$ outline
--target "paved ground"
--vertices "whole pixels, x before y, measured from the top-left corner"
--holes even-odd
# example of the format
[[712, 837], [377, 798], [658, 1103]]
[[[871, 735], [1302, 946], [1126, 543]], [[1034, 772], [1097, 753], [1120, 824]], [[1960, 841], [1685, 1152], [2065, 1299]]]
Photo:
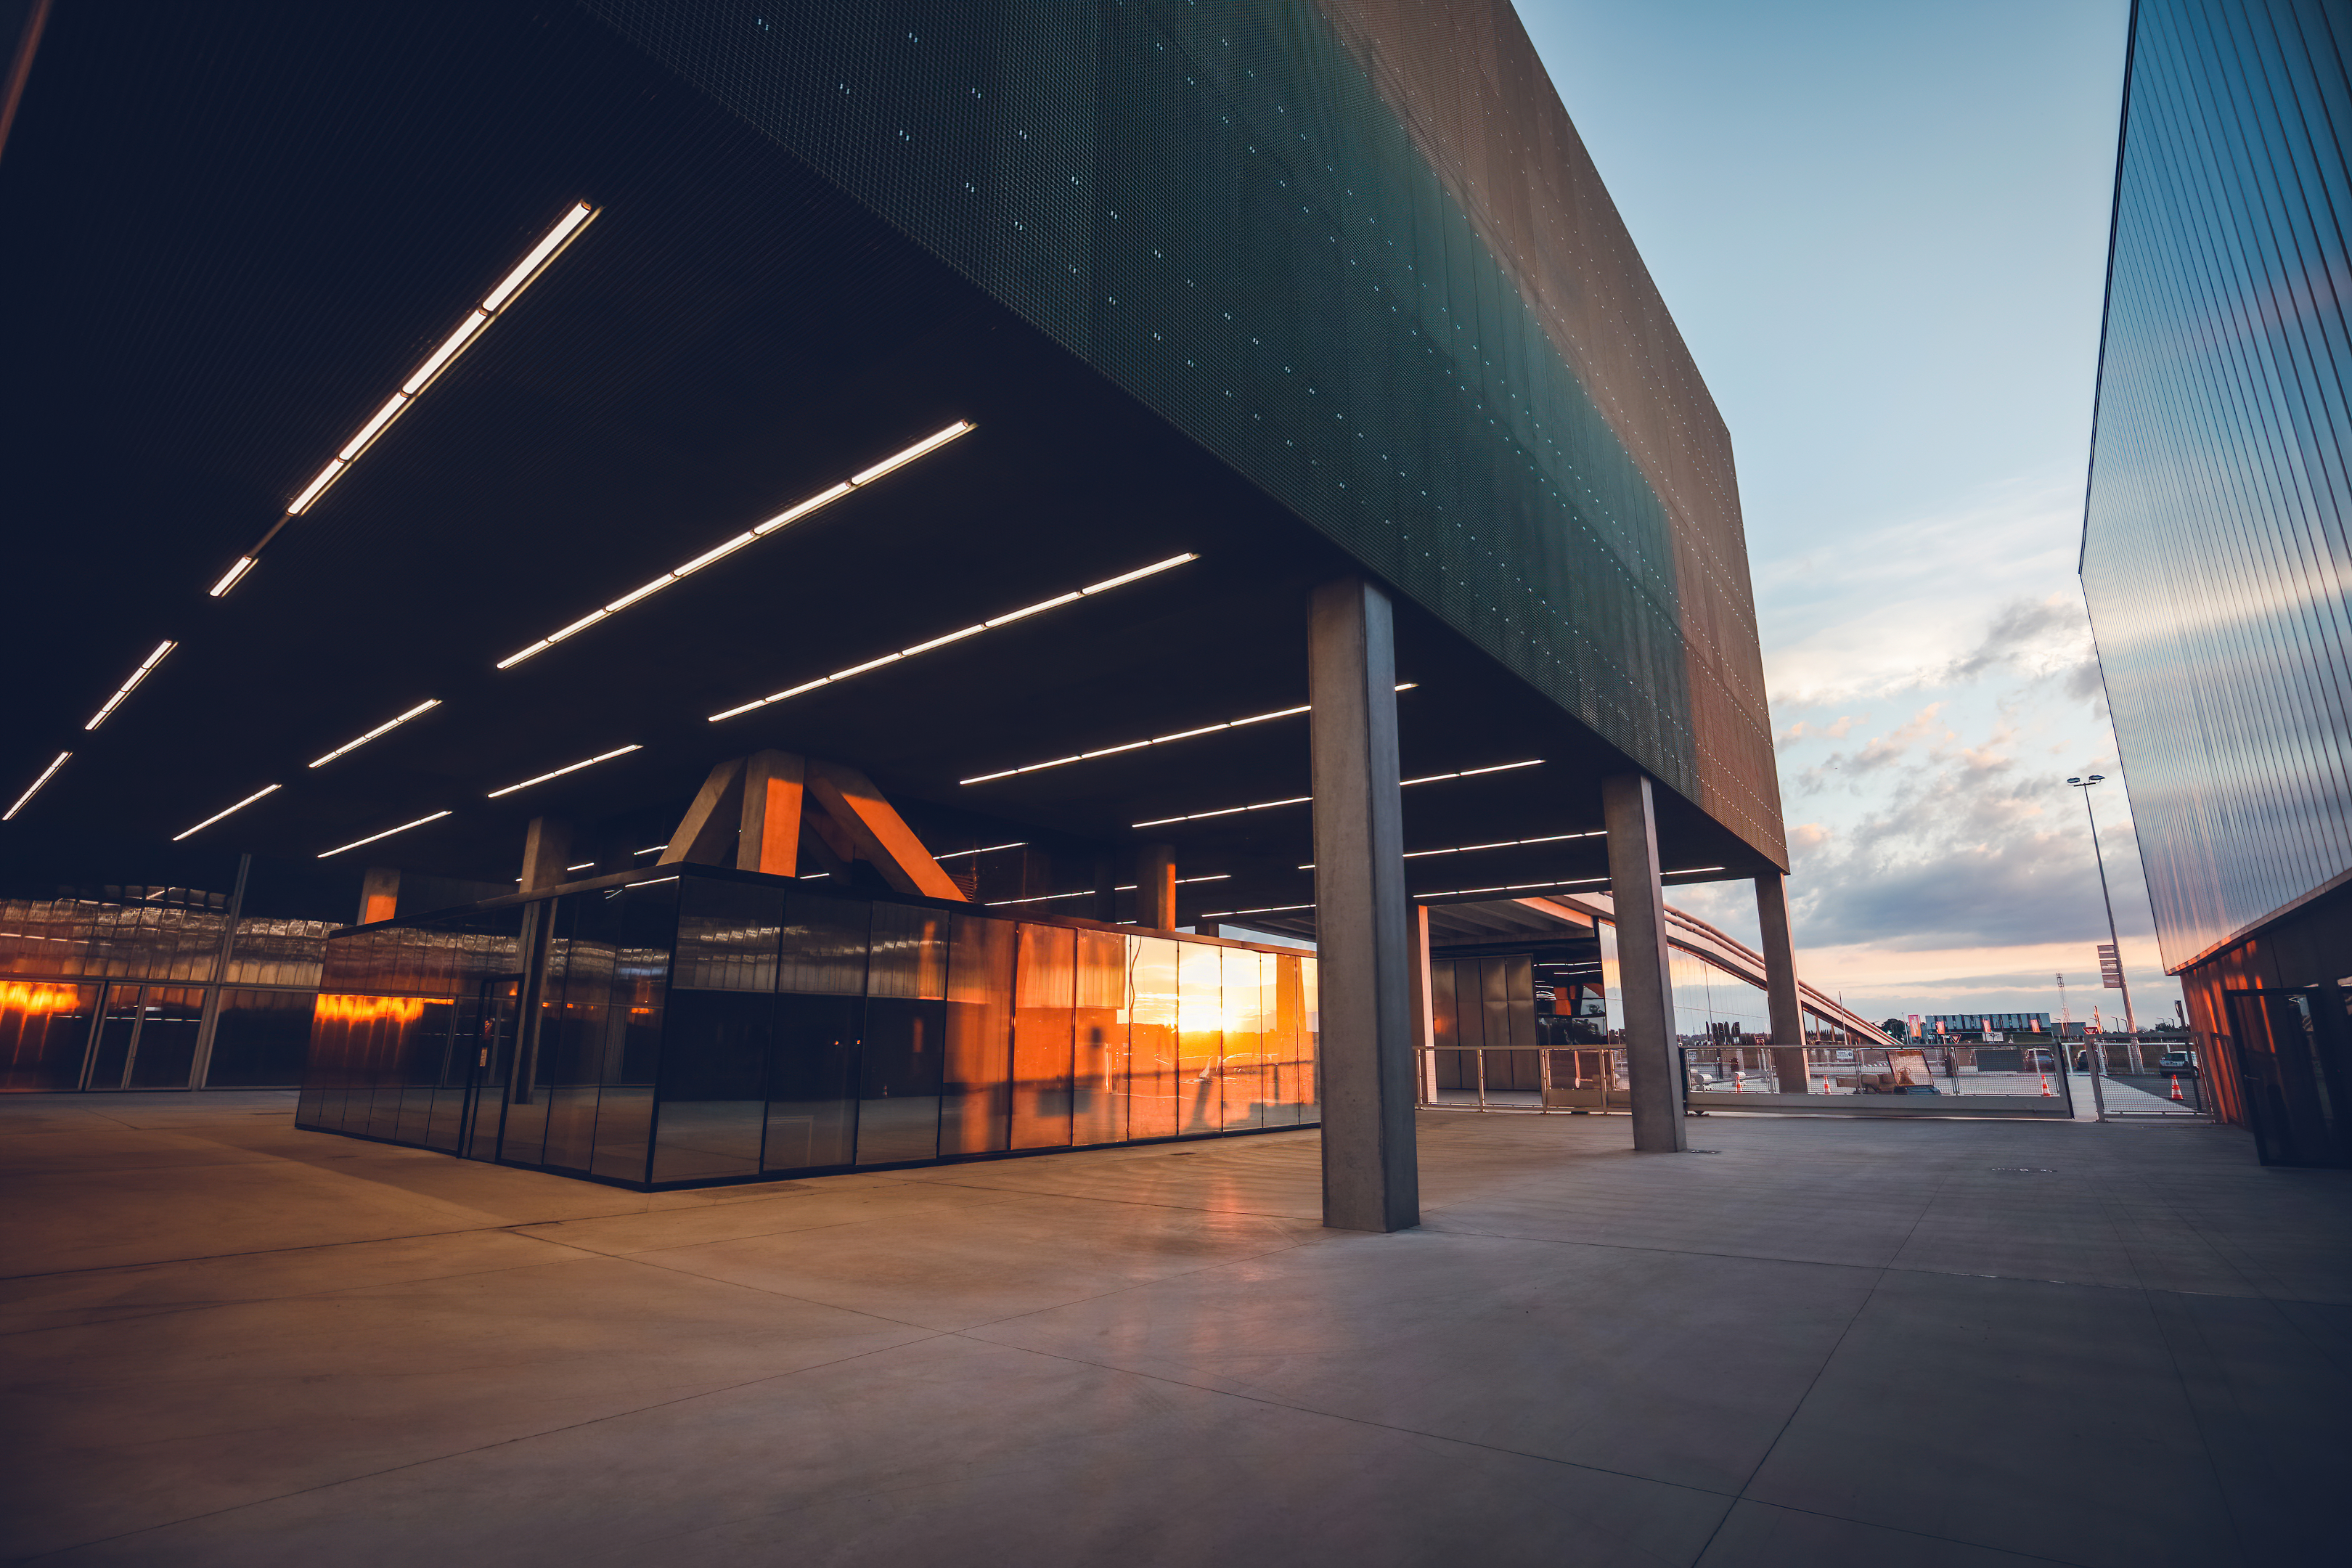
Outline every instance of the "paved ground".
[[294, 1131], [289, 1094], [11, 1099], [0, 1105], [5, 1422], [0, 1554], [44, 1563], [154, 1564], [1491, 1564], [2277, 1565], [2338, 1562], [2352, 1361], [2352, 1173], [2262, 1170], [2232, 1128], [1712, 1117], [1692, 1124], [1706, 1155], [1633, 1156], [1623, 1119], [1424, 1115], [1425, 1226], [1385, 1238], [1318, 1227], [1314, 1132], [652, 1196]]

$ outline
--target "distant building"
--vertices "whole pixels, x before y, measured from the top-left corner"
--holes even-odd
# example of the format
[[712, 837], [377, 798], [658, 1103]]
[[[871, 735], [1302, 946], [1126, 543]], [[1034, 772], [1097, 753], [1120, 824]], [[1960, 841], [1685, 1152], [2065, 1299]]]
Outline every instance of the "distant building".
[[2352, 1062], [2343, 985], [2352, 975], [2352, 407], [2346, 216], [2352, 205], [2344, 149], [2347, 83], [2342, 8], [2315, 0], [2142, 0], [2134, 7], [2082, 570], [2166, 967], [2179, 977], [2221, 1112], [2252, 1127], [2266, 1163], [2352, 1164]]
[[1978, 1013], [1921, 1016], [1918, 1027], [1923, 1037], [1933, 1037], [1940, 1031], [1948, 1036], [1967, 1033], [2050, 1033], [2050, 1015], [2045, 1012], [2020, 1013]]

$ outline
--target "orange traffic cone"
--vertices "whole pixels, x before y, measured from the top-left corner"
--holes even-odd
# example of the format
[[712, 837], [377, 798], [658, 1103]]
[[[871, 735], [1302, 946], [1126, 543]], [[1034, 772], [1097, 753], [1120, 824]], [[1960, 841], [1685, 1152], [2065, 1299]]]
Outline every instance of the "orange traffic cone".
[[2179, 1077], [2176, 1073], [2170, 1079], [2170, 1100], [2176, 1102], [2186, 1103], [2182, 1094]]
[[2046, 1069], [2040, 1077], [2040, 1089], [2041, 1098], [2053, 1098], [2048, 1080]]

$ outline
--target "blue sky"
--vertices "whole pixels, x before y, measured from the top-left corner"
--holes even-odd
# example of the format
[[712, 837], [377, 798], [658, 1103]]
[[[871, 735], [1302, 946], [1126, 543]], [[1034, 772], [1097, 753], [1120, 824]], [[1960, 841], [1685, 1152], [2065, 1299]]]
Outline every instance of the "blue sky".
[[[1804, 977], [1872, 1014], [2054, 1007], [2063, 971], [2081, 1017], [2097, 1001], [2095, 946], [2106, 938], [2081, 805], [2064, 777], [2092, 769], [2120, 780], [2075, 576], [2127, 15], [2126, 0], [1884, 0], [1759, 5], [1753, 0], [1520, 0], [1519, 11], [1729, 425], [1736, 446], [1794, 862], [1791, 884]], [[2127, 965], [2142, 1020], [2170, 1012], [2179, 989], [2159, 969], [2126, 801], [2112, 782], [2098, 803]], [[1678, 896], [1695, 912], [1752, 933], [1752, 903], [1737, 885]]]

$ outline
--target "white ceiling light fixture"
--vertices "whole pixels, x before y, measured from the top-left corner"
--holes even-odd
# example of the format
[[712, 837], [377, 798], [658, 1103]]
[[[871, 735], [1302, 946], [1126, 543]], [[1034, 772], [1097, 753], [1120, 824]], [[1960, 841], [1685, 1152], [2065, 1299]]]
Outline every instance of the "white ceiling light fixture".
[[[1477, 844], [1404, 852], [1402, 858], [1412, 858], [1466, 853], [1511, 847], [1517, 847], [1607, 837], [1606, 830], [1589, 830]], [[1298, 870], [1310, 870], [1315, 868], [1313, 862], [1297, 866]]]
[[[1496, 892], [1518, 892], [1547, 889], [1558, 889], [1609, 883], [1612, 878], [1599, 877], [1413, 893], [1415, 899], [1443, 898]], [[1661, 870], [1660, 878], [1694, 875], [1724, 870], [1720, 866]]]
[[1288, 912], [1315, 909], [1316, 905], [1311, 903], [1265, 907], [1222, 911], [1213, 911], [1202, 915], [1201, 919], [1217, 919], [1241, 915], [1277, 912]]
[[[1097, 889], [1086, 889], [1062, 893], [990, 901], [985, 907], [1002, 907], [1097, 896]], [[1231, 880], [1231, 873], [1176, 879], [1179, 884]], [[1134, 891], [1136, 884], [1117, 885], [1113, 891]]]
[[309, 763], [308, 768], [317, 769], [359, 748], [441, 705], [441, 700], [432, 699], [421, 703]]
[[[1139, 740], [959, 780], [960, 785], [974, 785], [1103, 757], [1225, 731], [1266, 721], [1302, 715], [1311, 711], [1311, 704], [1298, 706], [1206, 725], [1146, 740]], [[1417, 683], [1409, 682], [1395, 686], [1399, 693], [1415, 689]]]
[[327, 858], [438, 820], [450, 816], [452, 812], [446, 809], [319, 854], [316, 858]]
[[[1178, 816], [1129, 824], [1132, 828], [1152, 827], [1311, 802], [1313, 796], [1307, 795]], [[1400, 781], [1400, 788], [1435, 782], [1469, 777], [1540, 765], [1544, 759], [1532, 759], [1520, 762], [1424, 776]]]
[[722, 721], [1023, 619], [1129, 584], [1199, 559], [1198, 553], [1187, 552], [1080, 589], [1072, 591], [890, 654], [887, 655], [709, 716], [709, 722]]
[[884, 476], [934, 451], [977, 427], [972, 422], [961, 419], [877, 464], [805, 500], [636, 588], [498, 662], [496, 668], [507, 669], [669, 586], [687, 576], [871, 483]]
[[22, 810], [70, 758], [73, 752], [67, 751], [59, 753], [42, 772], [5, 814], [0, 814], [0, 821], [11, 820]]
[[602, 210], [584, 200], [572, 205], [492, 290], [481, 298], [458, 324], [349, 438], [289, 503], [277, 522], [211, 586], [208, 596], [224, 597], [254, 567], [258, 556], [288, 521], [306, 512], [520, 294], [530, 285]]
[[484, 798], [495, 799], [519, 791], [643, 749], [642, 744], [632, 743], [490, 792]]
[[133, 671], [119, 689], [85, 724], [85, 731], [95, 731], [177, 645], [173, 640], [166, 639], [158, 646]]
[[932, 858], [937, 860], [982, 855], [1007, 849], [1026, 847], [1026, 841], [1018, 842], [937, 855]]
[[272, 784], [236, 803], [224, 810], [173, 837], [173, 842], [182, 841], [224, 819], [229, 816], [275, 793], [283, 786]]
[[1609, 882], [1608, 877], [1591, 877], [1578, 879], [1560, 879], [1517, 884], [1420, 892], [1410, 895], [1416, 899], [1444, 898], [1489, 893], [1517, 892], [1546, 889], [1560, 889]]

